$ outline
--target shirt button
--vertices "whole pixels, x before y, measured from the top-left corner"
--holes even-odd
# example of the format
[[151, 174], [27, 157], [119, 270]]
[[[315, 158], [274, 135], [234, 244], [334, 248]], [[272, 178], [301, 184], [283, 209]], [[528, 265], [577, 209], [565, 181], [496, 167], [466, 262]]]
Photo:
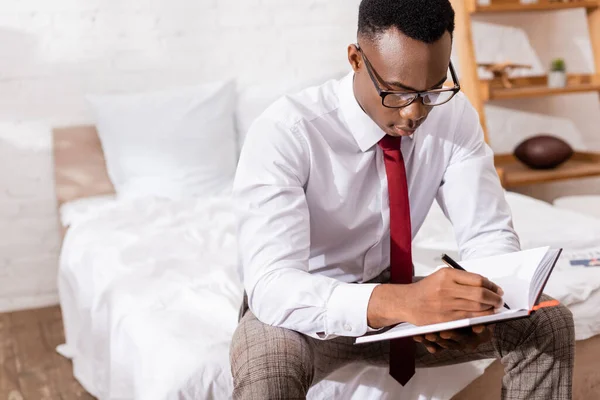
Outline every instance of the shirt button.
[[345, 324], [344, 327], [345, 330], [348, 331], [352, 331], [352, 328], [350, 324]]

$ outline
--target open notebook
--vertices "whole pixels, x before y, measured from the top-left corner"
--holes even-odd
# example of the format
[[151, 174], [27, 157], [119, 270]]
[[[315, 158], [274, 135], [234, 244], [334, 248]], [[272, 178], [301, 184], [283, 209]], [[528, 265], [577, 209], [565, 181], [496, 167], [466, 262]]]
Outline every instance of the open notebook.
[[563, 249], [551, 249], [547, 246], [503, 255], [464, 261], [459, 264], [466, 270], [484, 276], [501, 287], [504, 291], [503, 299], [512, 309], [498, 308], [493, 315], [463, 319], [429, 325], [417, 326], [407, 323], [401, 323], [388, 330], [378, 333], [373, 333], [357, 338], [356, 343], [365, 343], [403, 337], [407, 337], [477, 325], [488, 324], [508, 320], [527, 317], [533, 312], [551, 273]]

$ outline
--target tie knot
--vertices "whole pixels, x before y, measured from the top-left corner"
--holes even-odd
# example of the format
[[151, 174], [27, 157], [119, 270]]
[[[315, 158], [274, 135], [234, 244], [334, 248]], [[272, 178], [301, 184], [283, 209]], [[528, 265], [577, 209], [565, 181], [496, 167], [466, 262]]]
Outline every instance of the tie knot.
[[381, 147], [384, 152], [387, 151], [396, 151], [400, 149], [400, 147], [401, 137], [397, 137], [391, 136], [386, 134], [379, 142], [379, 146]]

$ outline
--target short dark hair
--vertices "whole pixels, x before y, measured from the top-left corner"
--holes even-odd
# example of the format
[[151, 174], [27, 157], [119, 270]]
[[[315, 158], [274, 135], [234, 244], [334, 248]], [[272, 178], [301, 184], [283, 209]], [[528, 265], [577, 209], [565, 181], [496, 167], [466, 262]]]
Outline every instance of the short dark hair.
[[359, 7], [358, 30], [359, 36], [374, 40], [390, 28], [396, 28], [408, 37], [427, 43], [436, 42], [447, 31], [453, 34], [455, 25], [455, 14], [449, 0], [362, 0]]

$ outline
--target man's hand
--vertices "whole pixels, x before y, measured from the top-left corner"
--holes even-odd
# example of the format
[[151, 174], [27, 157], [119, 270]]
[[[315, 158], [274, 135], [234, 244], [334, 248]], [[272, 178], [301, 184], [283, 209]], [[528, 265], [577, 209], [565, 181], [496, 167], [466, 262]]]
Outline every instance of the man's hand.
[[500, 296], [504, 294], [501, 288], [480, 275], [450, 268], [443, 268], [415, 283], [404, 285], [387, 284], [376, 287], [369, 302], [367, 313], [367, 321], [369, 326], [373, 328], [379, 328], [396, 324], [402, 322], [408, 322], [419, 326], [493, 314], [495, 308], [501, 308], [504, 302]]
[[450, 268], [443, 268], [411, 285], [409, 291], [412, 300], [408, 306], [408, 317], [406, 321], [419, 326], [493, 314], [495, 308], [500, 308], [504, 304], [501, 295], [504, 294], [501, 288], [484, 277], [480, 275]]
[[493, 326], [485, 326], [481, 325], [463, 329], [446, 331], [419, 336], [415, 336], [413, 339], [418, 342], [423, 344], [427, 349], [432, 354], [444, 349], [454, 349], [458, 350], [469, 349], [476, 349], [479, 345], [489, 341], [491, 339], [493, 331]]

